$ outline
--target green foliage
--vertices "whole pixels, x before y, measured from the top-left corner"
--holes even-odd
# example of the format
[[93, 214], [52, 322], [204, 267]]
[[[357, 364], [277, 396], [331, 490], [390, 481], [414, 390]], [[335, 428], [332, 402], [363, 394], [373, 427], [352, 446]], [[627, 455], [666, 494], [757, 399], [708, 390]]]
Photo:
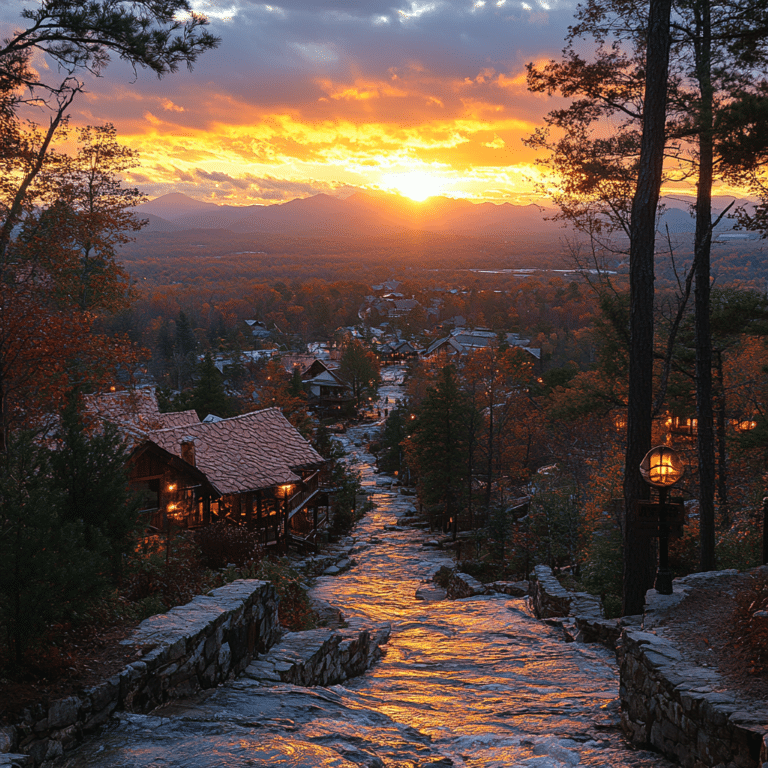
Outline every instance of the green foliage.
[[584, 589], [590, 593], [601, 596], [606, 614], [609, 618], [621, 615], [622, 601], [622, 585], [623, 563], [621, 533], [617, 526], [606, 525], [594, 532], [586, 553], [585, 561], [582, 565], [580, 575]]
[[346, 345], [340, 361], [339, 374], [349, 385], [355, 400], [355, 404], [358, 409], [363, 405], [366, 399], [375, 397], [381, 382], [378, 359], [357, 340], [353, 339]]
[[73, 395], [61, 416], [57, 437], [58, 447], [50, 456], [52, 501], [62, 523], [82, 525], [86, 545], [93, 556], [104, 560], [103, 572], [111, 572], [114, 582], [120, 577], [123, 558], [134, 548], [138, 531], [138, 506], [128, 490], [127, 453], [115, 427], [105, 423], [99, 432], [88, 434], [82, 416], [79, 412], [77, 396]]
[[748, 520], [738, 520], [729, 529], [720, 533], [718, 537], [716, 552], [718, 568], [723, 569], [734, 568], [743, 571], [761, 564], [762, 556], [762, 525]]
[[491, 556], [494, 561], [503, 563], [513, 538], [513, 526], [515, 519], [511, 509], [503, 506], [496, 506], [489, 511], [486, 533]]
[[527, 521], [537, 540], [537, 560], [554, 568], [566, 562], [578, 567], [579, 540], [581, 519], [573, 494], [573, 489], [567, 486], [560, 486], [546, 479], [533, 496]]
[[199, 529], [195, 534], [195, 540], [200, 549], [203, 562], [208, 568], [222, 568], [230, 564], [241, 567], [261, 560], [263, 553], [258, 533], [250, 531], [241, 526], [218, 523]]
[[190, 404], [202, 421], [209, 413], [226, 419], [234, 414], [234, 409], [224, 387], [223, 377], [219, 372], [210, 353], [206, 352], [198, 368], [197, 381], [193, 389]]
[[363, 492], [360, 473], [352, 467], [340, 462], [334, 468], [332, 482], [335, 491], [333, 497], [333, 508], [330, 526], [330, 535], [335, 536], [345, 535], [349, 533], [357, 520], [361, 518], [371, 507], [370, 502], [362, 505], [358, 505], [358, 498]]
[[388, 414], [378, 447], [378, 466], [381, 471], [389, 473], [397, 472], [402, 476], [405, 465], [406, 456], [403, 444], [409, 434], [412, 422], [408, 408], [399, 405]]
[[100, 593], [104, 586], [100, 571], [100, 552], [94, 553], [87, 547], [86, 526], [81, 520], [62, 519], [50, 482], [48, 451], [34, 445], [30, 434], [21, 433], [12, 437], [5, 453], [0, 454], [0, 617], [7, 645], [17, 664], [21, 664], [25, 651], [36, 643], [50, 624], [81, 610]]
[[193, 536], [186, 531], [175, 534], [143, 538], [129, 560], [121, 594], [128, 608], [128, 615], [134, 618], [143, 618], [158, 612], [163, 612], [176, 605], [184, 604], [197, 594], [201, 594], [219, 584], [210, 580], [201, 566], [199, 552]]
[[467, 482], [471, 459], [468, 425], [474, 412], [466, 396], [460, 389], [454, 366], [448, 365], [441, 370], [437, 383], [429, 388], [417, 411], [412, 435], [413, 455], [417, 467], [420, 486], [424, 503], [428, 505], [440, 505], [443, 510], [443, 521], [446, 528], [452, 518], [455, 522], [467, 493]]
[[276, 559], [263, 559], [255, 574], [257, 578], [271, 582], [279, 596], [279, 617], [281, 625], [290, 631], [301, 631], [317, 627], [317, 617], [312, 608], [305, 576], [292, 567], [286, 558]]

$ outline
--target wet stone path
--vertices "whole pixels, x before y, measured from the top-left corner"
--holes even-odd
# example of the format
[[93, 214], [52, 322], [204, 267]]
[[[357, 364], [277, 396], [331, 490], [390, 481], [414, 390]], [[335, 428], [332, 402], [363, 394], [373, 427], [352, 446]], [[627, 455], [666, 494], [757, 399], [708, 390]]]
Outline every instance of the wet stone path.
[[[376, 507], [354, 530], [356, 566], [341, 575], [319, 577], [313, 594], [342, 610], [346, 617], [360, 617], [373, 624], [389, 622], [393, 630], [383, 658], [362, 677], [328, 688], [303, 688], [286, 684], [266, 684], [243, 678], [189, 701], [163, 709], [161, 715], [121, 715], [118, 723], [62, 761], [68, 767], [97, 766], [105, 768], [204, 768], [244, 766], [299, 768], [407, 767], [564, 768], [571, 766], [666, 767], [672, 765], [656, 754], [629, 749], [618, 730], [618, 672], [613, 654], [599, 646], [563, 643], [561, 631], [531, 618], [524, 599], [501, 596], [482, 596], [456, 601], [422, 601], [415, 594], [441, 565], [452, 564], [447, 553], [423, 547], [426, 532], [397, 526], [397, 518], [413, 507], [413, 499], [377, 476], [364, 449], [366, 427], [358, 427], [344, 437], [348, 451], [355, 456]], [[381, 397], [397, 398], [396, 381], [388, 381]]]

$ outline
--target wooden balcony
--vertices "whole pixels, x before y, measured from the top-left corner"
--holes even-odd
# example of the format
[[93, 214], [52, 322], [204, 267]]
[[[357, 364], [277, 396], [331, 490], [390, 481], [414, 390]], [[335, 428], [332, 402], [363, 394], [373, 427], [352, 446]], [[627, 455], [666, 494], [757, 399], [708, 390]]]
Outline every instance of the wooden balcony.
[[320, 484], [320, 471], [316, 471], [311, 475], [303, 480], [297, 491], [287, 499], [288, 517], [289, 520], [300, 511], [315, 496], [321, 491]]

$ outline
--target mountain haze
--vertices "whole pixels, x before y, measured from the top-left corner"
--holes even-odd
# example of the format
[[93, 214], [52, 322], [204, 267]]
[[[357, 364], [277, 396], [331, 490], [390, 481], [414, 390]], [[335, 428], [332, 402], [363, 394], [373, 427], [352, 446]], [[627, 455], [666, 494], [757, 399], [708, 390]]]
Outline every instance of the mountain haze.
[[[433, 197], [419, 203], [394, 194], [367, 191], [356, 193], [345, 199], [322, 194], [272, 205], [233, 206], [202, 202], [180, 193], [171, 193], [137, 206], [136, 213], [149, 219], [148, 232], [175, 231], [195, 229], [222, 229], [241, 234], [254, 233], [301, 236], [348, 237], [368, 237], [420, 231], [482, 238], [557, 237], [567, 234], [560, 223], [552, 221], [555, 210], [533, 204], [524, 206], [510, 204], [476, 203], [460, 199]], [[664, 201], [667, 206], [659, 230], [678, 234], [693, 233], [695, 223], [685, 198], [669, 198]], [[719, 232], [732, 229], [733, 221], [725, 218], [718, 227]], [[732, 198], [717, 199], [722, 210]]]

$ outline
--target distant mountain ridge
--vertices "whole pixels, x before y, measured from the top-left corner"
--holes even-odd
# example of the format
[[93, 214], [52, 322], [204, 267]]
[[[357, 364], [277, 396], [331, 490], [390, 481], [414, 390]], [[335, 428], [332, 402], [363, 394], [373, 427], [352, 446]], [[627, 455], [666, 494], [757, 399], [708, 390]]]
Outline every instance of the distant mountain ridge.
[[[170, 193], [138, 206], [136, 212], [150, 221], [145, 231], [155, 232], [197, 229], [222, 229], [237, 233], [264, 233], [285, 235], [361, 237], [411, 231], [455, 234], [473, 237], [516, 237], [566, 234], [560, 223], [549, 220], [556, 211], [535, 204], [527, 205], [476, 203], [460, 199], [433, 197], [421, 203], [390, 193], [365, 191], [356, 193], [345, 199], [322, 194], [271, 205], [232, 206], [203, 202], [179, 193]], [[677, 234], [693, 232], [695, 223], [686, 200], [668, 197], [661, 228], [669, 227], [670, 232]], [[721, 210], [734, 198], [716, 198], [715, 207]], [[733, 228], [732, 220], [724, 219], [717, 231], [727, 231]]]

